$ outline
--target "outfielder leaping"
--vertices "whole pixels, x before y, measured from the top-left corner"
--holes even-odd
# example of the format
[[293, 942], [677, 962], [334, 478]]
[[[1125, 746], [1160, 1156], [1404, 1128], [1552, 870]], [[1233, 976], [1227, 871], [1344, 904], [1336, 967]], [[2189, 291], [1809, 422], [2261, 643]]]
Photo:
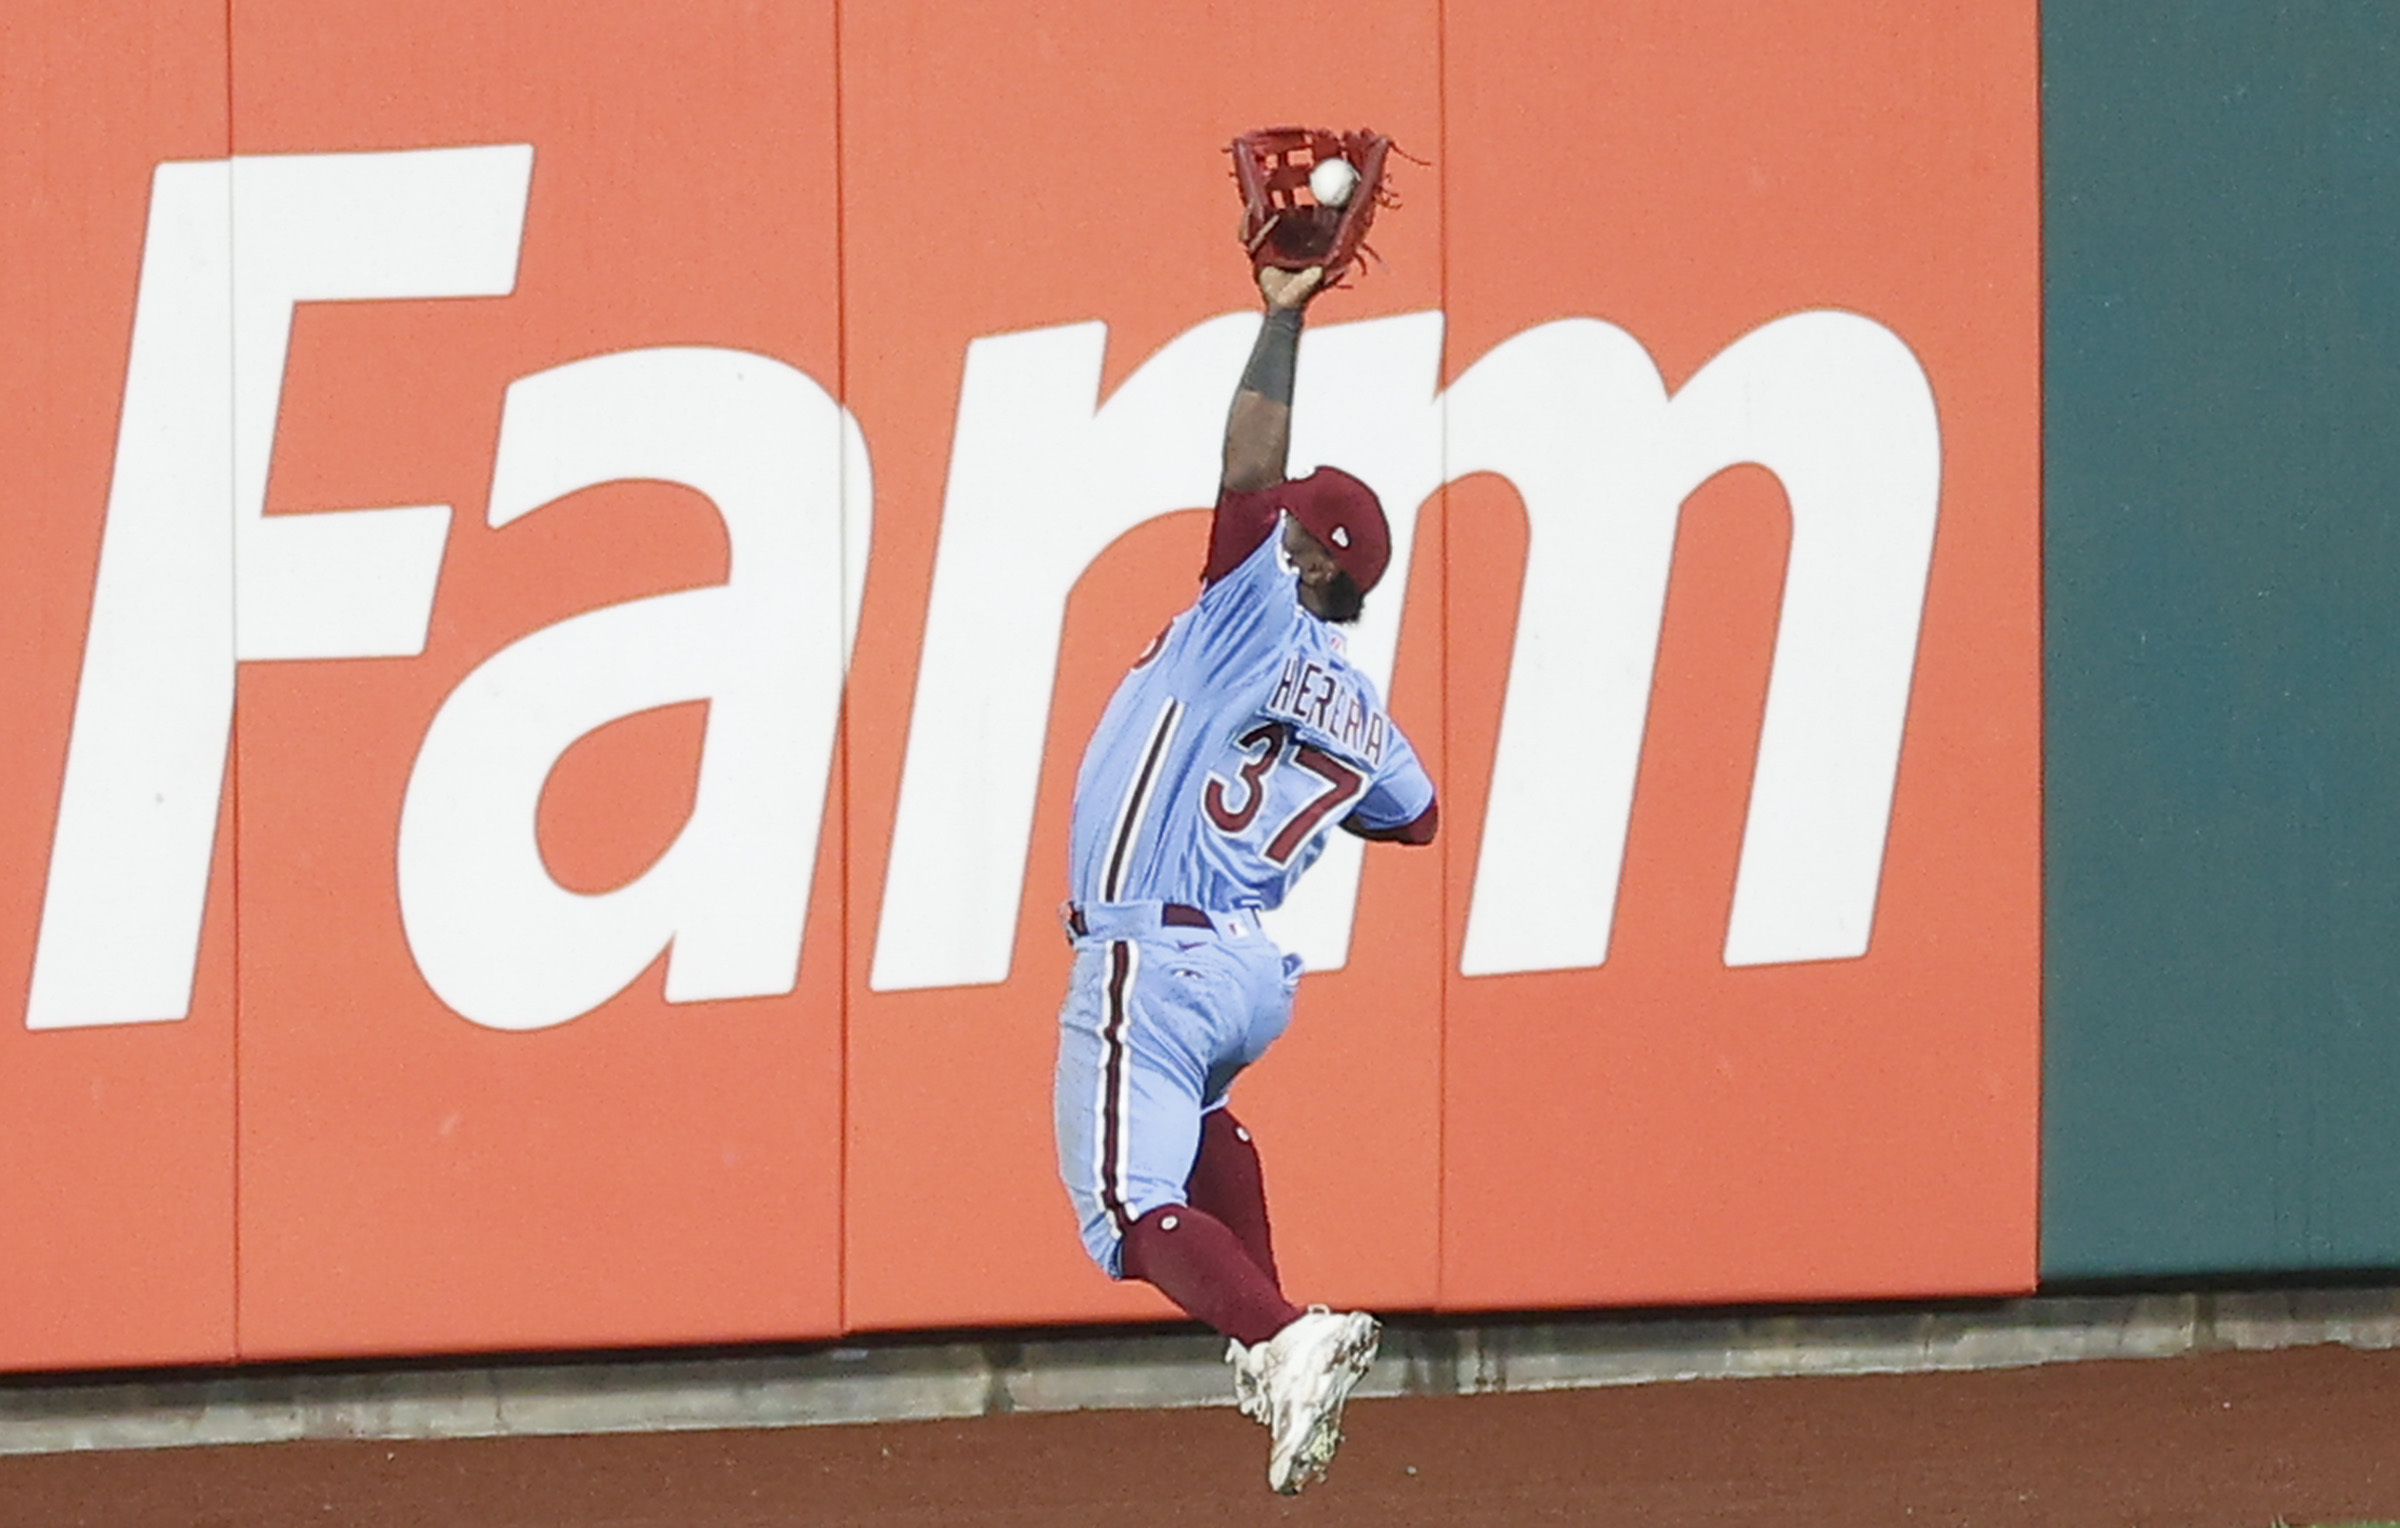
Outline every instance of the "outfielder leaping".
[[1257, 914], [1281, 904], [1336, 824], [1368, 840], [1429, 844], [1437, 823], [1434, 787], [1368, 678], [1349, 663], [1338, 625], [1354, 621], [1389, 560], [1389, 531], [1375, 494], [1357, 479], [1330, 467], [1284, 481], [1299, 332], [1322, 270], [1259, 270], [1267, 315], [1231, 409], [1201, 596], [1174, 620], [1120, 684], [1084, 756], [1075, 793], [1067, 923], [1077, 954], [1062, 1019], [1054, 1105], [1061, 1166], [1090, 1255], [1113, 1277], [1144, 1279], [1227, 1338], [1241, 1408], [1272, 1430], [1268, 1483], [1289, 1494], [1323, 1473], [1339, 1441], [1341, 1405], [1374, 1356], [1379, 1327], [1369, 1315], [1293, 1306], [1277, 1283], [1259, 1160], [1249, 1134], [1225, 1106], [1230, 1083], [1287, 1027], [1302, 965], [1261, 933]]

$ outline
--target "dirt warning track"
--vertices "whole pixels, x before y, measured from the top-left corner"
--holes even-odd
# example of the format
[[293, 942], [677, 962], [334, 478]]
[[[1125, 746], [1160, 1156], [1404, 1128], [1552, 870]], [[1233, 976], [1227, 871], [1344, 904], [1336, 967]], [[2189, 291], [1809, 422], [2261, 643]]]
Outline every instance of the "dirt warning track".
[[355, 1441], [37, 1456], [0, 1460], [0, 1523], [35, 1528], [280, 1528], [301, 1524], [372, 1528], [783, 1528], [787, 1525], [1130, 1525], [1304, 1522], [1327, 1525], [1602, 1523], [1676, 1525], [2066, 1524], [2251, 1528], [2400, 1517], [2400, 1353], [2318, 1348], [1972, 1373], [1693, 1382], [1556, 1393], [1357, 1402], [1333, 1477], [1302, 1498], [1282, 1501], [1263, 1489], [1263, 1433], [1230, 1410], [1014, 1415], [959, 1421], [750, 1431], [420, 1442]]

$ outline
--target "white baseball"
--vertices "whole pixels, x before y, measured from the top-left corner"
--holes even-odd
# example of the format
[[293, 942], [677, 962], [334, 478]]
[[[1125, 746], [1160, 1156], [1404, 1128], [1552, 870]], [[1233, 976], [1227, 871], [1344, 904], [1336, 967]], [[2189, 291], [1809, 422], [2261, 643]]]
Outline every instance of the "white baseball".
[[1310, 174], [1309, 184], [1312, 195], [1319, 204], [1331, 208], [1342, 208], [1350, 199], [1360, 179], [1357, 170], [1345, 159], [1335, 158], [1316, 163]]

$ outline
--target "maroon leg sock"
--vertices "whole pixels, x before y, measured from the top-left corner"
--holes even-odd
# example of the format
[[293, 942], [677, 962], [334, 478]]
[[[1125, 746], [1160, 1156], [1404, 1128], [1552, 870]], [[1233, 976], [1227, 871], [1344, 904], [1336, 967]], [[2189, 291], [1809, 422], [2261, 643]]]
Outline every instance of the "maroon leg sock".
[[1247, 1346], [1265, 1341], [1302, 1313], [1284, 1298], [1231, 1229], [1213, 1216], [1188, 1206], [1172, 1205], [1149, 1211], [1126, 1230], [1122, 1250], [1123, 1272], [1151, 1283], [1192, 1317]]
[[1247, 1130], [1224, 1108], [1204, 1114], [1197, 1158], [1187, 1186], [1189, 1205], [1214, 1217], [1232, 1231], [1253, 1260], [1279, 1288], [1280, 1282], [1274, 1256], [1259, 1154]]

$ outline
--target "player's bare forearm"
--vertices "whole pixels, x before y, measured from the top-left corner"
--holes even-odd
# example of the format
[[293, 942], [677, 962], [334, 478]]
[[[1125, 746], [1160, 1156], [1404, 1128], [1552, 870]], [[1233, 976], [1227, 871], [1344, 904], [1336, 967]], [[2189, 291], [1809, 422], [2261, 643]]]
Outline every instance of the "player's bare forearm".
[[1298, 341], [1304, 308], [1319, 286], [1323, 273], [1315, 267], [1294, 273], [1266, 267], [1257, 274], [1267, 313], [1229, 414], [1225, 441], [1222, 488], [1246, 493], [1271, 487], [1283, 480], [1288, 460], [1291, 407]]
[[1284, 480], [1288, 454], [1290, 411], [1288, 404], [1276, 403], [1260, 393], [1245, 389], [1236, 395], [1228, 421], [1221, 487], [1232, 492], [1252, 492], [1272, 487]]

